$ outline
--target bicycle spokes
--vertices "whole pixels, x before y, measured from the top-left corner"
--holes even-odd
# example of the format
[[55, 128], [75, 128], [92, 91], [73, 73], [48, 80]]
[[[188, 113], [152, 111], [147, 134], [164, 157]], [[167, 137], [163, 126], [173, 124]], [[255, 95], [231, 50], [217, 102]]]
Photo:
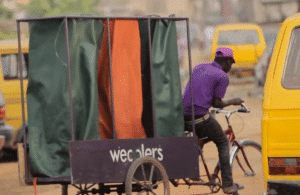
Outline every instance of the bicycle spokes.
[[261, 148], [256, 146], [258, 145], [253, 142], [248, 140], [245, 142], [241, 143], [238, 147], [236, 151], [233, 155], [234, 158], [232, 164], [232, 174], [234, 181], [234, 182], [238, 183], [247, 184], [251, 183], [260, 187], [263, 188], [263, 180], [262, 161]]

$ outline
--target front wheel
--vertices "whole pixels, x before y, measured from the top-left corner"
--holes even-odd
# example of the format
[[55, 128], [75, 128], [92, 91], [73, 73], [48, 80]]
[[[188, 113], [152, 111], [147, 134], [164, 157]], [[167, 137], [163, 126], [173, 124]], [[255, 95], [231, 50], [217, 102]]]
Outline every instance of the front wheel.
[[239, 142], [239, 145], [236, 145], [232, 148], [230, 156], [230, 163], [232, 168], [232, 172], [233, 180], [236, 183], [240, 183], [246, 185], [256, 186], [257, 189], [261, 189], [263, 194], [264, 189], [263, 172], [262, 162], [261, 145], [255, 142], [250, 140], [244, 139]]
[[169, 195], [170, 193], [169, 180], [166, 172], [164, 168], [160, 162], [153, 158], [149, 157], [143, 157], [134, 161], [131, 165], [128, 171], [125, 182], [125, 189], [126, 195], [131, 195], [136, 194], [138, 195], [143, 194], [150, 195], [148, 194], [159, 195], [157, 194]]

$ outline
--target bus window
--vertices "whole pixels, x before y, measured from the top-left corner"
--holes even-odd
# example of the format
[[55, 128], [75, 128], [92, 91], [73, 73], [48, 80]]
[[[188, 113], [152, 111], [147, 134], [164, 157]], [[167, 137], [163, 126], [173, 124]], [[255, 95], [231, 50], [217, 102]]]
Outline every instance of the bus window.
[[[6, 54], [1, 56], [1, 62], [3, 75], [5, 80], [15, 79], [19, 79], [20, 77], [20, 71], [18, 67], [18, 54]], [[21, 56], [22, 61], [23, 73], [23, 78], [27, 78], [28, 59], [28, 54], [22, 54], [22, 58]]]
[[300, 87], [300, 38], [300, 28], [295, 28], [292, 32], [289, 49], [287, 55], [287, 62], [286, 60], [285, 70], [283, 74], [282, 84], [284, 88], [289, 89], [299, 89]]

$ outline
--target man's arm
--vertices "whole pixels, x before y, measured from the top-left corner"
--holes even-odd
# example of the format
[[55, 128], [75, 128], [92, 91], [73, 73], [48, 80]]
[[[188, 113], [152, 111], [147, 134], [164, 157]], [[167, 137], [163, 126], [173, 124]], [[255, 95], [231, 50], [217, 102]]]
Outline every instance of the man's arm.
[[244, 101], [242, 99], [238, 98], [236, 98], [228, 100], [224, 101], [226, 100], [222, 100], [222, 98], [214, 98], [212, 104], [213, 107], [217, 108], [221, 108], [226, 107], [232, 105], [241, 105]]

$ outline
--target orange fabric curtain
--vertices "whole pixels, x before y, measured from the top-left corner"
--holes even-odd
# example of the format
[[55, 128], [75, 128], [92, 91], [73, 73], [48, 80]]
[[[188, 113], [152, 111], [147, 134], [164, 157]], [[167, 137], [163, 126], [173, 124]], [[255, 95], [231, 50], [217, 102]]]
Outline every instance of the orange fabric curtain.
[[117, 138], [145, 138], [146, 136], [142, 123], [142, 114], [143, 106], [141, 72], [141, 56], [140, 49], [141, 45], [140, 40], [140, 36], [138, 20], [116, 20], [113, 38], [112, 61], [113, 91], [115, 115], [115, 126]]
[[[101, 139], [110, 139], [113, 137], [112, 134], [112, 121], [111, 98], [110, 75], [109, 62], [108, 39], [108, 31], [107, 22], [106, 20], [102, 20], [103, 23], [105, 28], [104, 29], [100, 50], [98, 61], [98, 82], [99, 104], [99, 128]], [[114, 20], [110, 20], [109, 24], [110, 26], [110, 35], [111, 41], [113, 40], [114, 22]]]
[[[142, 116], [143, 106], [141, 68], [141, 48], [139, 27], [138, 20], [115, 20], [112, 26], [110, 25], [112, 45], [112, 67], [113, 91], [116, 138], [120, 139], [129, 138], [147, 138], [142, 123]], [[109, 78], [109, 62], [107, 46], [107, 26], [105, 22], [105, 29], [100, 52], [98, 73], [99, 79], [98, 87], [99, 91], [100, 132], [102, 139], [112, 138], [111, 101], [110, 99], [111, 93]]]

